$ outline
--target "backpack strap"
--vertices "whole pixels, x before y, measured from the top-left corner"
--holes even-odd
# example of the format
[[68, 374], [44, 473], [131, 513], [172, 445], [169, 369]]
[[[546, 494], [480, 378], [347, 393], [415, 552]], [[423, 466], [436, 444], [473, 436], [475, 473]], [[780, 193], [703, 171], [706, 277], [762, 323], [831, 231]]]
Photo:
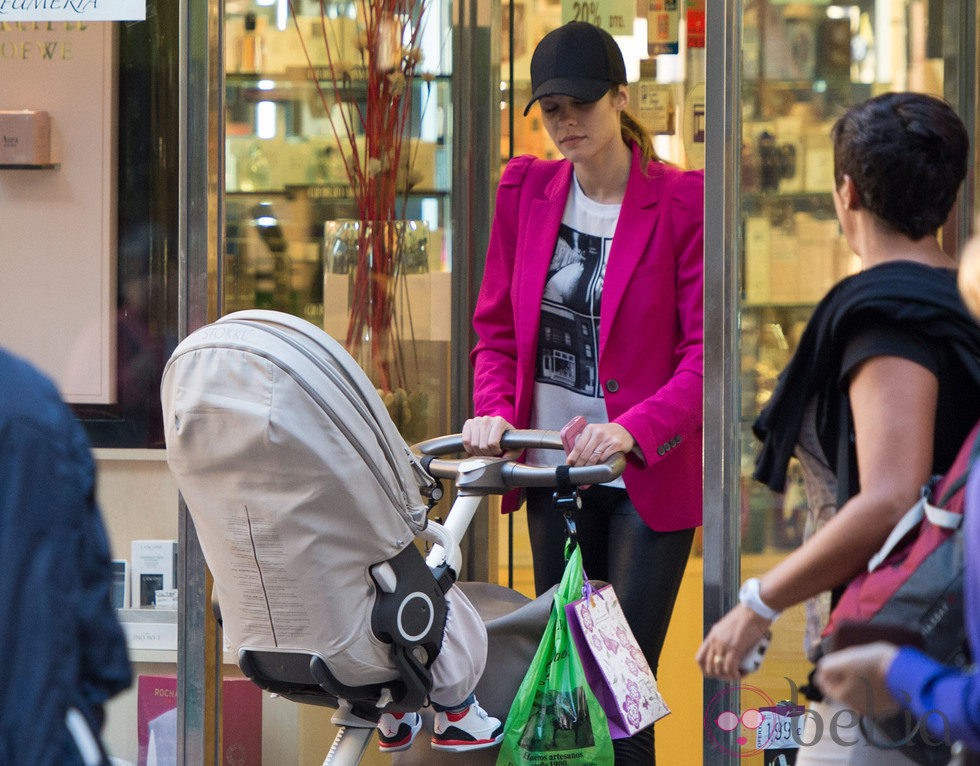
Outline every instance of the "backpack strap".
[[[953, 464], [936, 490], [938, 494], [942, 487], [940, 500], [934, 505], [929, 502], [933, 494], [930, 484], [923, 488], [919, 501], [909, 509], [895, 526], [883, 545], [868, 562], [867, 571], [872, 572], [884, 562], [894, 549], [924, 518], [937, 527], [950, 530], [956, 530], [962, 523], [962, 513], [958, 510], [947, 510], [948, 502], [965, 487], [971, 468], [980, 455], [980, 420], [964, 441]], [[849, 422], [846, 399], [842, 397], [838, 439], [838, 509], [846, 501], [847, 485], [849, 478]]]
[[899, 543], [925, 519], [935, 526], [948, 530], [954, 530], [960, 527], [963, 517], [961, 513], [946, 510], [932, 505], [928, 502], [929, 492], [927, 487], [922, 489], [922, 494], [918, 502], [909, 509], [894, 527], [885, 542], [875, 555], [868, 561], [867, 572], [873, 572], [885, 561]]

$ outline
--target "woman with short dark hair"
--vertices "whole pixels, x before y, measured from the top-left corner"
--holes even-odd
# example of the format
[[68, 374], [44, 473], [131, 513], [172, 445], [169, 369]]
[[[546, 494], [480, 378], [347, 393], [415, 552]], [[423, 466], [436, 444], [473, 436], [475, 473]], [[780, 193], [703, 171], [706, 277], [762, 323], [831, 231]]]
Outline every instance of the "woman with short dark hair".
[[839, 189], [847, 176], [853, 181], [862, 207], [896, 231], [915, 242], [934, 234], [945, 223], [967, 171], [969, 139], [966, 127], [945, 101], [915, 93], [888, 93], [861, 103], [851, 109], [835, 123], [831, 132], [834, 149], [834, 176]]
[[[784, 490], [787, 462], [795, 455], [802, 465], [811, 518], [820, 518], [823, 525], [798, 548], [760, 578], [749, 578], [741, 588], [739, 604], [710, 628], [696, 657], [705, 675], [737, 682], [740, 662], [782, 610], [843, 586], [864, 568], [933, 475], [947, 472], [968, 431], [980, 416], [980, 331], [964, 306], [957, 289], [956, 261], [941, 248], [937, 232], [948, 216], [966, 172], [968, 145], [966, 128], [947, 102], [922, 93], [887, 93], [852, 107], [834, 126], [835, 174], [834, 204], [845, 238], [862, 260], [863, 271], [838, 283], [817, 306], [797, 349], [753, 429], [762, 443], [754, 477], [778, 492]], [[809, 721], [822, 721], [823, 736], [805, 734], [796, 764], [911, 764], [896, 750], [876, 750], [865, 742], [855, 722], [845, 728], [850, 744], [832, 738], [829, 724], [843, 708], [821, 700], [814, 688]], [[813, 659], [822, 625], [814, 608], [808, 616], [808, 652]]]

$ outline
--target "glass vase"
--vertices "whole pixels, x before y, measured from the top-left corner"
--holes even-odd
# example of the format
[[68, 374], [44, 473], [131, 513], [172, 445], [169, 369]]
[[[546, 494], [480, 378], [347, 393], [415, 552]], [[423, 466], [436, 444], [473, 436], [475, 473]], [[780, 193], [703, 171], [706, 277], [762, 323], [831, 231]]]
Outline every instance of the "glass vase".
[[[429, 310], [411, 297], [419, 291], [409, 289], [409, 277], [428, 272], [428, 230], [424, 222], [412, 220], [373, 221], [343, 219], [326, 221], [324, 225], [324, 329], [343, 345], [368, 376], [384, 400], [396, 424], [407, 438], [421, 424], [426, 408], [427, 394], [421, 381], [416, 315]], [[414, 421], [416, 428], [408, 428]]]

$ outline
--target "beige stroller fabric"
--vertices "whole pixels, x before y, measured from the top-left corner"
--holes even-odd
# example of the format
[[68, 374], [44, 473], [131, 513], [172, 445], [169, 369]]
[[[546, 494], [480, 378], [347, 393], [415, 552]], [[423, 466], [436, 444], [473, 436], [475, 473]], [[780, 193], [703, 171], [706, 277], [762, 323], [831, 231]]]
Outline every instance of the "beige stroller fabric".
[[[368, 567], [391, 558], [411, 544], [424, 525], [426, 508], [419, 493], [420, 482], [430, 482], [401, 437], [369, 380], [343, 348], [320, 329], [300, 319], [268, 310], [234, 313], [189, 335], [175, 350], [163, 375], [162, 393], [168, 461], [195, 524], [206, 561], [213, 574], [226, 636], [236, 654], [241, 648], [297, 650], [319, 654], [340, 682], [353, 686], [389, 681], [396, 676], [388, 645], [376, 638], [370, 628], [376, 588]], [[461, 593], [452, 593], [447, 627], [460, 631], [456, 641], [447, 641], [433, 668], [435, 700], [467, 693], [476, 685], [486, 658], [486, 634], [481, 621]]]
[[429, 700], [445, 707], [455, 707], [463, 703], [473, 691], [483, 674], [487, 660], [488, 646], [487, 629], [479, 613], [460, 588], [454, 585], [447, 592], [448, 612], [441, 650], [431, 668], [433, 683]]

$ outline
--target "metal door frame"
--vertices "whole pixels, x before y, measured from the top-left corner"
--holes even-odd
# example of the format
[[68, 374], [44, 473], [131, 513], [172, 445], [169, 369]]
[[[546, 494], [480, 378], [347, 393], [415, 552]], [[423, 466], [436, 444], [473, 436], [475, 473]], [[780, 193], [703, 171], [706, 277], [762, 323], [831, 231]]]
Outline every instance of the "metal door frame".
[[[704, 422], [703, 625], [710, 626], [733, 607], [740, 572], [739, 489], [739, 381], [738, 316], [739, 254], [742, 242], [739, 215], [741, 163], [741, 112], [741, 3], [734, 0], [719, 0], [709, 6], [706, 21], [706, 112], [704, 242]], [[703, 737], [703, 763], [717, 766], [737, 763], [736, 731], [729, 733], [727, 742], [719, 742], [705, 729]], [[705, 708], [728, 684], [706, 678], [703, 683], [703, 704]]]

